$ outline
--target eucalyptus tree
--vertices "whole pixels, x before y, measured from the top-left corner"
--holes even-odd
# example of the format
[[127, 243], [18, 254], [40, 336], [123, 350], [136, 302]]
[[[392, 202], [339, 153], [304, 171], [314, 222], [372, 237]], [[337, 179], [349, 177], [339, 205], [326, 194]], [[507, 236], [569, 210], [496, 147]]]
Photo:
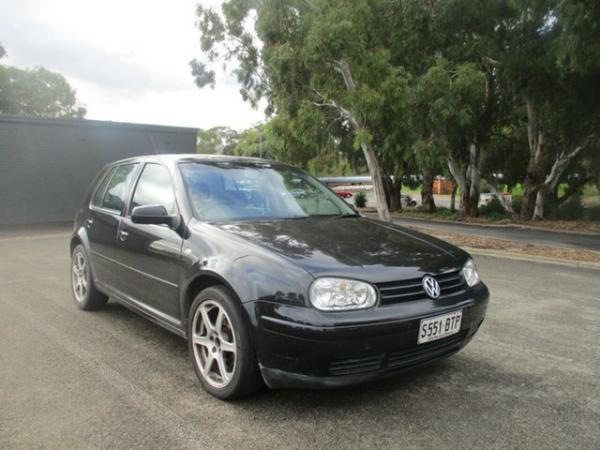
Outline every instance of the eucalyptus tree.
[[233, 150], [240, 138], [239, 133], [227, 126], [218, 126], [207, 129], [202, 129], [198, 130], [197, 145], [197, 153], [210, 154], [229, 155], [233, 154]]
[[511, 4], [515, 12], [507, 25], [507, 46], [510, 50], [505, 53], [500, 61], [502, 82], [511, 87], [524, 106], [529, 155], [525, 177], [523, 182], [524, 190], [521, 214], [523, 219], [544, 218], [547, 199], [555, 197], [560, 183], [570, 178], [568, 169], [588, 152], [596, 148], [600, 114], [600, 105], [597, 86], [600, 79], [600, 68], [597, 24], [600, 17], [597, 2], [573, 0], [516, 0]]
[[62, 75], [41, 67], [36, 67], [32, 69], [21, 69], [16, 67], [0, 65], [0, 114], [11, 114], [50, 117], [60, 117], [83, 118], [87, 110], [77, 102], [76, 92]]
[[411, 104], [410, 125], [412, 148], [421, 170], [423, 180], [422, 201], [431, 210], [435, 208], [431, 192], [432, 174], [449, 171], [461, 189], [461, 214], [476, 216], [482, 172], [481, 165], [500, 114], [503, 100], [497, 80], [498, 72], [498, 55], [503, 52], [504, 22], [510, 11], [505, 0], [493, 0], [485, 2], [474, 2], [470, 0], [435, 0], [424, 2], [420, 0], [405, 0], [395, 3], [394, 26], [390, 41], [394, 64], [405, 68], [411, 75], [410, 92]]
[[[407, 73], [392, 63], [390, 53], [385, 45], [390, 30], [385, 30], [384, 12], [394, 4], [386, 1], [265, 0], [261, 1], [230, 0], [223, 3], [220, 12], [199, 7], [198, 12], [201, 46], [210, 61], [236, 62], [234, 71], [240, 84], [242, 97], [255, 105], [264, 97], [267, 101], [267, 111], [282, 113], [295, 120], [300, 112], [312, 108], [328, 125], [340, 121], [352, 133], [355, 147], [361, 150], [372, 179], [379, 217], [383, 220], [392, 220], [386, 198], [385, 172], [382, 165], [383, 153], [397, 146], [386, 139], [386, 133], [401, 129], [404, 123]], [[214, 73], [209, 66], [199, 61], [192, 61], [192, 70], [199, 86], [214, 83]]]

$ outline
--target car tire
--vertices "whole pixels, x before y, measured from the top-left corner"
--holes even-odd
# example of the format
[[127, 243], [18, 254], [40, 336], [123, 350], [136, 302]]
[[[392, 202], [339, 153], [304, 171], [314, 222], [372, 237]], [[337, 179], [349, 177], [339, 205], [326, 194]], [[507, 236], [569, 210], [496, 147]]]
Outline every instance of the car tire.
[[262, 379], [257, 364], [251, 330], [241, 304], [231, 290], [224, 286], [214, 286], [201, 291], [195, 298], [190, 309], [187, 327], [188, 347], [194, 369], [205, 391], [218, 398], [225, 400], [231, 400], [251, 394], [263, 386]]
[[71, 256], [71, 290], [73, 298], [80, 309], [88, 311], [100, 309], [106, 305], [108, 297], [97, 289], [94, 283], [93, 279], [88, 255], [83, 245], [79, 244], [73, 250]]

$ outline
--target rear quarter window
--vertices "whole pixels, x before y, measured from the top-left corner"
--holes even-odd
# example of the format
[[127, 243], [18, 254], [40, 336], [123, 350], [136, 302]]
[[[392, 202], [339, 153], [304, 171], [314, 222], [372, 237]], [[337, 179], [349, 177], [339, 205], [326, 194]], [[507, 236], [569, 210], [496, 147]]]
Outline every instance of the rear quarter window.
[[100, 180], [96, 186], [92, 199], [91, 203], [93, 206], [100, 207], [107, 185], [111, 177], [116, 169], [116, 167], [112, 167], [105, 171], [103, 175], [100, 178]]

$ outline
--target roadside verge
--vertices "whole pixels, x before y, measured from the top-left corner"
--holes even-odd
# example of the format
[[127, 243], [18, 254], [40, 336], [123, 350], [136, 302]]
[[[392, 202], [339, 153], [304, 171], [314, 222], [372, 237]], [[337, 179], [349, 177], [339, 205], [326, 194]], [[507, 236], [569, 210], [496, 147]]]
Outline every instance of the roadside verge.
[[[574, 224], [570, 222], [554, 222], [562, 224], [559, 226], [536, 226], [529, 223], [513, 222], [511, 221], [507, 222], [493, 223], [481, 220], [470, 221], [468, 220], [456, 220], [446, 219], [425, 214], [402, 213], [393, 215], [394, 219], [407, 221], [414, 220], [416, 221], [457, 225], [469, 227], [480, 227], [506, 229], [516, 229], [542, 231], [544, 232], [588, 236], [595, 236], [600, 238], [600, 231], [588, 231], [572, 229], [565, 227], [564, 223]], [[589, 228], [589, 223], [585, 225]]]
[[600, 270], [600, 252], [589, 250], [553, 247], [497, 238], [491, 238], [473, 235], [459, 234], [421, 226], [408, 226], [413, 229], [431, 235], [460, 247], [472, 254], [518, 260], [556, 264], [565, 266]]

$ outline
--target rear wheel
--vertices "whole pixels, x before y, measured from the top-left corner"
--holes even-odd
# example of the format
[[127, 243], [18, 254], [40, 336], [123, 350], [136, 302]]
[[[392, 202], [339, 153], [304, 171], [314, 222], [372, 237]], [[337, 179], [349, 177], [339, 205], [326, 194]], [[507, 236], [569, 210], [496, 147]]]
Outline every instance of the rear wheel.
[[88, 257], [84, 247], [80, 244], [73, 249], [71, 260], [71, 285], [72, 295], [78, 307], [83, 310], [94, 310], [102, 308], [108, 302], [108, 297], [96, 289], [94, 284]]
[[209, 393], [221, 399], [234, 399], [251, 393], [260, 388], [261, 383], [249, 327], [241, 306], [231, 291], [223, 286], [215, 286], [204, 290], [197, 296], [190, 309], [188, 324], [188, 342], [190, 354], [195, 371], [204, 389]]

